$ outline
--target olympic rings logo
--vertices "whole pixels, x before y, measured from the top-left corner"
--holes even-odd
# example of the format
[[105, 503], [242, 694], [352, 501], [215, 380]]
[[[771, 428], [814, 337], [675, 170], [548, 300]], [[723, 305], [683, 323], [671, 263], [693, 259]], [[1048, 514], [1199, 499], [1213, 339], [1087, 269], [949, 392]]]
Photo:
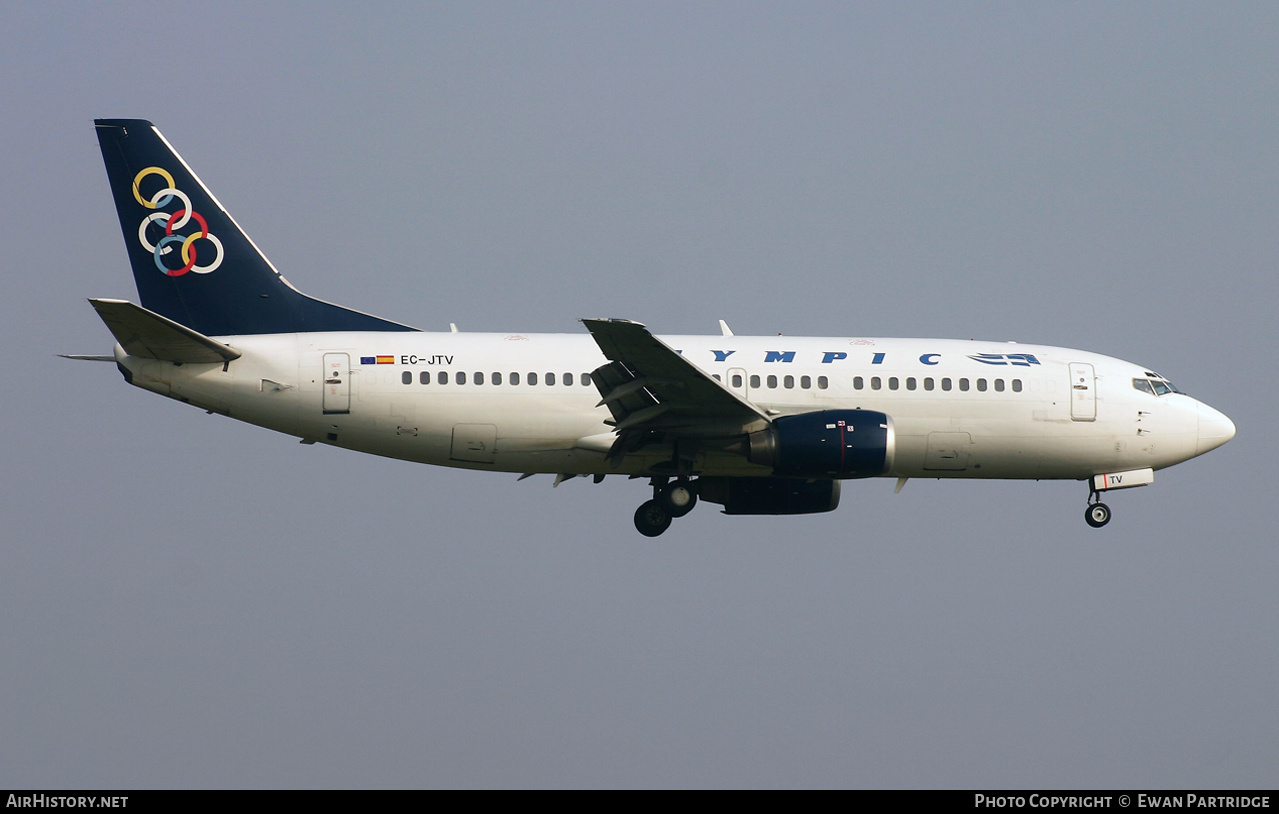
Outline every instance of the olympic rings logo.
[[[170, 205], [176, 199], [182, 207], [171, 213], [158, 211], [145, 217], [139, 226], [138, 235], [141, 244], [151, 253], [160, 272], [168, 276], [177, 277], [189, 273], [206, 274], [218, 269], [225, 255], [220, 239], [209, 232], [205, 218], [193, 210], [189, 197], [177, 188], [172, 175], [162, 168], [153, 166], [142, 170], [134, 177], [132, 190], [135, 198], [144, 208], [157, 210]], [[158, 175], [167, 184], [147, 200], [142, 197], [140, 190], [143, 179], [151, 175]], [[197, 263], [196, 240], [208, 240], [216, 250], [216, 257], [204, 266]], [[175, 244], [180, 244], [179, 250], [183, 266], [176, 269], [168, 268], [163, 258], [175, 250]], [[146, 234], [153, 223], [164, 228], [163, 236], [153, 245]], [[182, 234], [178, 231], [188, 226], [193, 220], [199, 231]]]

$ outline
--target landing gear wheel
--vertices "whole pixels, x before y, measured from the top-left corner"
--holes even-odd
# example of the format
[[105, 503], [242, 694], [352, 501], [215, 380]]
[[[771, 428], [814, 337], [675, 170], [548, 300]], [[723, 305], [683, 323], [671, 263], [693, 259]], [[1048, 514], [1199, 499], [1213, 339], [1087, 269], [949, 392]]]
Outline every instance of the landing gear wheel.
[[660, 493], [660, 502], [673, 518], [683, 517], [693, 509], [698, 501], [696, 491], [691, 482], [678, 480], [664, 486]]
[[1106, 525], [1111, 519], [1111, 510], [1106, 504], [1098, 502], [1089, 505], [1086, 510], [1085, 515], [1085, 519], [1088, 525], [1094, 528], [1100, 528]]
[[642, 504], [637, 510], [634, 516], [634, 522], [637, 530], [643, 535], [649, 537], [656, 537], [662, 534], [670, 527], [672, 520], [672, 514], [657, 500], [649, 500]]

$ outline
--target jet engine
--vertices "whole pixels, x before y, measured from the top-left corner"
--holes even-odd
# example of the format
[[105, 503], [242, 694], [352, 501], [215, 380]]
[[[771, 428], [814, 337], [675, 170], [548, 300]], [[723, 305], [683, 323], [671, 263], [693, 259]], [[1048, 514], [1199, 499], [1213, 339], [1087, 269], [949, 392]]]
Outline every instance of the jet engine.
[[772, 467], [774, 474], [787, 477], [848, 479], [880, 476], [891, 470], [895, 451], [895, 440], [892, 419], [884, 413], [865, 410], [826, 410], [777, 418], [767, 429], [747, 436], [746, 457], [753, 463]]

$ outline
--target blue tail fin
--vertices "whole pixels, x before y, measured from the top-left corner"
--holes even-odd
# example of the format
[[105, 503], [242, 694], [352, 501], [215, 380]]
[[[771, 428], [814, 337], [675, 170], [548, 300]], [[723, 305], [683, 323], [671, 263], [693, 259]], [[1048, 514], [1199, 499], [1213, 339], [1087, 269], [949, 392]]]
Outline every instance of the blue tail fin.
[[328, 331], [409, 331], [413, 328], [316, 300], [297, 291], [283, 278], [151, 123], [145, 120], [95, 119], [96, 129], [142, 306], [193, 330], [211, 336]]

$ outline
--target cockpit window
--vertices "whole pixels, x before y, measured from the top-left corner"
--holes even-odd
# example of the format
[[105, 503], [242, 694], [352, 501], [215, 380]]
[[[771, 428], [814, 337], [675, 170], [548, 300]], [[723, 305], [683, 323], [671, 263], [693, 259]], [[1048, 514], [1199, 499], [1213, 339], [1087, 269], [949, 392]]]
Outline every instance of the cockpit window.
[[1158, 396], [1162, 396], [1171, 393], [1182, 393], [1170, 381], [1160, 378], [1145, 379], [1141, 378], [1133, 378], [1133, 384], [1134, 388], [1143, 392]]

